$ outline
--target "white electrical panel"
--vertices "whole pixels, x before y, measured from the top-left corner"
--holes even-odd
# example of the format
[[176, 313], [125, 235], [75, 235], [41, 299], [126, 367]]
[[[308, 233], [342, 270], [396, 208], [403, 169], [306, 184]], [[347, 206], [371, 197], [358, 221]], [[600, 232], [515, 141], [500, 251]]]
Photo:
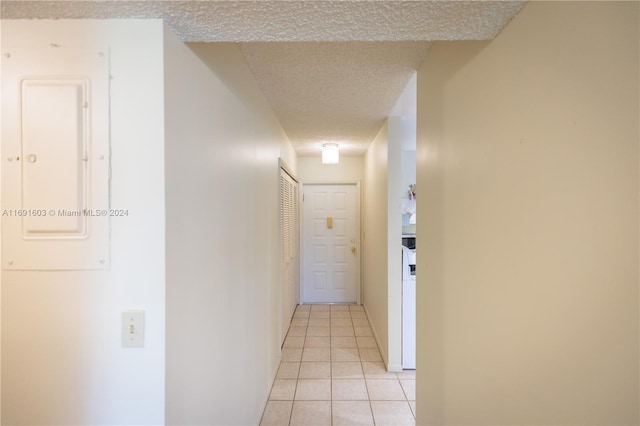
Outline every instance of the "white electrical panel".
[[71, 49], [54, 45], [46, 48], [22, 49], [2, 48], [2, 205], [0, 211], [2, 222], [2, 268], [12, 270], [72, 270], [105, 269], [109, 268], [109, 68], [107, 51], [97, 49]]

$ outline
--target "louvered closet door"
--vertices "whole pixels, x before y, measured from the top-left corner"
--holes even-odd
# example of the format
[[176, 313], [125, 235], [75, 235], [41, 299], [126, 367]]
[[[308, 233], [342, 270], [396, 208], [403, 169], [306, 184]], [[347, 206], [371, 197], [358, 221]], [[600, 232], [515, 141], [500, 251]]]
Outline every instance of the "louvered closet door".
[[281, 239], [281, 267], [283, 288], [282, 291], [282, 298], [281, 344], [283, 342], [288, 329], [297, 304], [298, 250], [298, 183], [283, 169], [281, 169], [280, 186], [280, 217]]

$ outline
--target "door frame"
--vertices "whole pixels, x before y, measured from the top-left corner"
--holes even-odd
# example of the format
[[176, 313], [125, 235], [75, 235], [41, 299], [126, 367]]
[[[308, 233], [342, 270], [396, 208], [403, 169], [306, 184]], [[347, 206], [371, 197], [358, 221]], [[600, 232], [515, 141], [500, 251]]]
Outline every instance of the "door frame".
[[358, 237], [356, 244], [356, 304], [361, 306], [363, 300], [361, 281], [362, 271], [362, 243], [363, 237], [361, 223], [361, 185], [360, 181], [313, 181], [299, 182], [301, 202], [299, 210], [299, 234], [300, 238], [299, 249], [299, 272], [298, 305], [304, 304], [304, 270], [305, 266], [304, 261], [304, 248], [305, 244], [303, 208], [304, 198], [304, 186], [327, 185], [354, 185], [356, 196], [356, 225], [356, 233]]

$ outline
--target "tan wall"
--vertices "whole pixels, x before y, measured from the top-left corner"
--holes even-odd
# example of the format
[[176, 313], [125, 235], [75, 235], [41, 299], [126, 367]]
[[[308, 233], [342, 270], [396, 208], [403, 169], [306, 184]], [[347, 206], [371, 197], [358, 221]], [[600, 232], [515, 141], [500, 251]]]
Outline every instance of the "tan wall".
[[[87, 424], [162, 424], [164, 420], [165, 283], [163, 106], [162, 43], [162, 24], [161, 20], [129, 21], [4, 20], [2, 24], [2, 48], [26, 47], [49, 48], [53, 40], [65, 47], [109, 49], [110, 71], [112, 79], [110, 83], [111, 207], [129, 210], [129, 216], [113, 218], [110, 222], [110, 269], [105, 271], [2, 271], [2, 423], [6, 425]], [[145, 310], [145, 348], [121, 348], [121, 311], [130, 309]], [[3, 109], [17, 106], [2, 104]]]
[[387, 225], [388, 211], [387, 192], [388, 131], [386, 121], [367, 151], [365, 157], [365, 172], [362, 215], [364, 236], [362, 243], [363, 274], [362, 279], [364, 304], [373, 330], [381, 350], [385, 363], [388, 363], [388, 289], [387, 276], [388, 272]]
[[257, 87], [236, 44], [205, 44], [184, 46], [170, 30], [165, 30], [165, 74], [167, 302], [167, 353], [166, 424], [185, 425], [241, 425], [258, 424], [279, 362], [280, 274], [278, 200], [278, 157], [282, 158], [295, 171], [296, 159], [284, 132]]
[[418, 343], [417, 424], [495, 425], [500, 424], [611, 424], [638, 424], [639, 254], [639, 129], [639, 31], [638, 3], [580, 2], [532, 2], [491, 42], [435, 43], [418, 74], [418, 276]]
[[364, 176], [364, 156], [341, 156], [338, 165], [324, 165], [321, 161], [321, 157], [317, 157], [298, 157], [298, 177], [302, 183], [309, 183], [358, 182], [363, 180]]

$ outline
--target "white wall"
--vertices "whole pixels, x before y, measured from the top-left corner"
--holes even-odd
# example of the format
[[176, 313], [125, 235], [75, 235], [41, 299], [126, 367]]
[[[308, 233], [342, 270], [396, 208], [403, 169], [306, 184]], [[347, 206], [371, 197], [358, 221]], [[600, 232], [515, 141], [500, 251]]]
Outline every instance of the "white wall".
[[167, 424], [246, 425], [259, 422], [279, 360], [279, 343], [278, 336], [280, 271], [278, 205], [278, 157], [282, 156], [286, 163], [295, 170], [296, 160], [293, 151], [276, 118], [257, 88], [236, 44], [191, 45], [191, 51], [167, 30], [165, 34], [167, 274]]
[[402, 174], [401, 195], [403, 199], [408, 199], [409, 184], [416, 184], [416, 151], [408, 151], [402, 150]]
[[402, 243], [402, 196], [401, 192], [402, 172], [402, 152], [401, 148], [403, 135], [402, 126], [402, 119], [398, 117], [389, 117], [387, 121], [387, 225], [387, 258], [388, 266], [387, 275], [388, 297], [387, 303], [388, 315], [388, 356], [387, 370], [392, 371], [402, 371], [402, 253], [401, 249]]
[[364, 304], [375, 336], [382, 353], [388, 371], [400, 371], [402, 367], [402, 269], [401, 263], [402, 213], [402, 199], [405, 193], [402, 188], [404, 172], [403, 147], [414, 145], [415, 133], [407, 124], [415, 122], [416, 77], [414, 76], [398, 99], [392, 112], [365, 154], [364, 162], [365, 170], [363, 205], [363, 279]]
[[[110, 125], [112, 156], [111, 207], [129, 210], [130, 216], [111, 219], [111, 269], [107, 271], [2, 271], [2, 423], [8, 425], [31, 424], [162, 424], [164, 420], [165, 281], [164, 180], [162, 53], [162, 22], [157, 20], [137, 21], [6, 21], [2, 21], [2, 50], [17, 47], [49, 47], [51, 42], [67, 47], [110, 48], [111, 79], [111, 120]], [[141, 309], [145, 311], [145, 348], [121, 348], [120, 343], [121, 312], [126, 309]]]
[[353, 183], [361, 181], [364, 177], [364, 156], [341, 156], [339, 164], [333, 165], [328, 165], [322, 164], [320, 155], [315, 157], [298, 157], [298, 177], [302, 183]]
[[418, 342], [417, 424], [458, 425], [533, 424], [543, 425], [638, 424], [639, 256], [639, 129], [639, 28], [638, 3], [588, 2], [530, 2], [493, 42], [436, 43], [418, 74], [418, 227]]

